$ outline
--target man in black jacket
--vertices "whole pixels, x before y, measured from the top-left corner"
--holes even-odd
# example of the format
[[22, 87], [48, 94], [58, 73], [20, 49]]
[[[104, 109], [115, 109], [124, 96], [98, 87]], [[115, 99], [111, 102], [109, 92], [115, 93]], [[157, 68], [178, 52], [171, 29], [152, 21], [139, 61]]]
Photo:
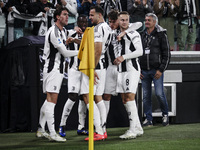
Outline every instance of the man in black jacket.
[[169, 63], [170, 59], [170, 52], [168, 39], [166, 34], [166, 30], [156, 24], [158, 20], [156, 15], [152, 13], [148, 13], [145, 17], [145, 25], [146, 29], [141, 34], [142, 41], [144, 52], [143, 56], [140, 59], [141, 71], [141, 76], [143, 92], [143, 106], [146, 117], [145, 121], [143, 122], [143, 126], [152, 126], [152, 119], [153, 121], [152, 114], [152, 104], [151, 100], [152, 90], [152, 80], [154, 84], [155, 92], [156, 96], [159, 102], [163, 117], [163, 126], [165, 126], [169, 124], [168, 113], [168, 106], [165, 94], [163, 88], [163, 73], [166, 69]]

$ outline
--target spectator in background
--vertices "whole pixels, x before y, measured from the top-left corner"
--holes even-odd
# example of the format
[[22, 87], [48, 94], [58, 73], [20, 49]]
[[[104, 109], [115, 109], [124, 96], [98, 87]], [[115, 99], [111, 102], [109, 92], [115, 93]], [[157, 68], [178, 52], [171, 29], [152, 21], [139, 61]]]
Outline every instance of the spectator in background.
[[143, 106], [146, 117], [145, 121], [143, 122], [143, 126], [151, 126], [153, 125], [152, 120], [153, 120], [152, 113], [152, 102], [151, 98], [152, 92], [152, 82], [153, 80], [155, 91], [155, 93], [161, 108], [163, 119], [163, 123], [162, 121], [163, 126], [167, 126], [169, 124], [168, 113], [168, 105], [166, 97], [164, 92], [164, 88], [163, 81], [164, 77], [163, 72], [166, 70], [170, 60], [170, 52], [168, 40], [166, 33], [166, 30], [156, 24], [158, 19], [156, 15], [152, 13], [148, 13], [150, 14], [146, 14], [145, 21], [145, 25], [146, 29], [141, 34], [142, 41], [144, 52], [143, 56], [140, 58], [141, 70], [141, 75], [140, 77], [142, 82], [143, 96]]
[[177, 41], [179, 49], [180, 50], [194, 50], [194, 46], [196, 39], [196, 35], [197, 19], [200, 15], [199, 2], [199, 0], [181, 0], [180, 3], [178, 13], [178, 17], [177, 34]]
[[129, 12], [130, 16], [130, 22], [132, 23], [136, 22], [140, 22], [143, 23], [143, 26], [136, 31], [141, 32], [144, 30], [144, 26], [145, 14], [152, 12], [153, 10], [151, 6], [151, 4], [149, 0], [142, 0], [144, 1], [138, 0], [127, 0], [127, 11]]
[[[21, 13], [27, 13], [27, 7], [30, 3], [30, 1], [28, 0], [8, 0], [8, 1], [5, 6], [5, 11], [6, 9], [5, 16], [7, 18], [8, 13], [12, 11], [13, 11], [13, 7], [14, 7]], [[23, 33], [23, 29], [25, 26], [25, 20], [17, 19], [15, 17], [14, 24], [14, 39], [16, 39], [20, 37], [24, 36]]]
[[[81, 14], [83, 14], [89, 17], [90, 7], [93, 6], [94, 6], [99, 3], [100, 5], [100, 1], [95, 2], [97, 1], [95, 0], [77, 0], [77, 8], [79, 16]], [[92, 26], [90, 19], [88, 21], [88, 25], [89, 27]]]
[[69, 12], [68, 25], [64, 27], [68, 30], [69, 29], [74, 29], [76, 22], [78, 14], [77, 9], [77, 1], [75, 0], [61, 0], [62, 5], [66, 7], [67, 8]]
[[[48, 0], [39, 0], [36, 2], [32, 3], [28, 6], [28, 10], [30, 14], [36, 15], [40, 13], [41, 12], [45, 13], [44, 14], [50, 10], [50, 8], [54, 8], [53, 9], [55, 8], [53, 3], [49, 3]], [[33, 22], [33, 35], [38, 35], [39, 27], [40, 29], [41, 22]], [[48, 29], [51, 25], [51, 21], [52, 17], [48, 16]]]
[[158, 17], [158, 24], [164, 28], [167, 29], [167, 34], [169, 41], [170, 46], [170, 50], [174, 50], [174, 30], [175, 18], [177, 14], [179, 5], [179, 0], [154, 0], [154, 12]]
[[[17, 10], [18, 11], [21, 13], [26, 13], [27, 11], [27, 5], [31, 2], [28, 0], [8, 0], [4, 7], [4, 10], [6, 19], [7, 19], [7, 16], [9, 12], [13, 11], [14, 6]], [[25, 26], [25, 20], [17, 19], [15, 17], [14, 24], [14, 39], [15, 39], [19, 38], [23, 36], [23, 29]], [[7, 21], [6, 22], [6, 24], [8, 24]]]
[[104, 18], [106, 21], [108, 13], [112, 10], [118, 10], [120, 13], [122, 10], [122, 9], [121, 5], [120, 0], [105, 0], [105, 2], [104, 7], [103, 7], [105, 12], [104, 13]]

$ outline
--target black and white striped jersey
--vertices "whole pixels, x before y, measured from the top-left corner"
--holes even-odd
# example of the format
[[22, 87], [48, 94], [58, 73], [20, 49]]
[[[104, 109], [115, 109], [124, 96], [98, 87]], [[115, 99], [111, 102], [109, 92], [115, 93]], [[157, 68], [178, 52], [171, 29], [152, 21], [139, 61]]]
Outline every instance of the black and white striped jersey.
[[[75, 68], [73, 69], [78, 70], [78, 67], [80, 62], [77, 56], [73, 56], [75, 57], [70, 57], [69, 60], [69, 69], [71, 68]], [[78, 39], [80, 39], [81, 41], [83, 34], [79, 34], [74, 30], [68, 30], [67, 33], [67, 37], [72, 37]], [[79, 46], [81, 45], [74, 43], [69, 43], [71, 44], [67, 45], [67, 49], [71, 50], [75, 50], [77, 51], [79, 50]]]
[[133, 70], [140, 70], [140, 67], [138, 61], [138, 57], [141, 56], [142, 56], [143, 52], [142, 44], [140, 35], [137, 31], [131, 30], [133, 31], [130, 31], [125, 35], [124, 36], [121, 40], [118, 45], [118, 50], [119, 56], [123, 56], [125, 60], [121, 63], [119, 64], [118, 69], [119, 72], [125, 72]]
[[102, 22], [104, 23], [99, 23], [99, 24], [95, 26], [94, 31], [94, 42], [102, 42], [102, 51], [100, 59], [96, 67], [96, 69], [102, 69], [106, 68], [105, 59], [105, 53], [108, 48], [110, 42], [111, 30], [111, 29], [106, 22]]
[[65, 63], [64, 65], [65, 60], [63, 55], [58, 51], [57, 47], [59, 47], [61, 45], [65, 45], [66, 37], [65, 29], [61, 30], [55, 25], [53, 25], [48, 31], [46, 34], [45, 39], [44, 51], [43, 56], [43, 60], [45, 61], [44, 68], [43, 72], [47, 72], [48, 73], [54, 70], [59, 70], [61, 74], [62, 72], [63, 74], [64, 68]]
[[114, 65], [114, 63], [113, 63], [116, 58], [117, 58], [118, 54], [118, 47], [117, 49], [118, 45], [117, 37], [118, 33], [117, 35], [117, 30], [112, 30], [111, 34], [110, 41], [108, 48], [107, 52], [106, 50], [106, 55], [107, 61], [105, 62], [109, 63], [106, 65]]

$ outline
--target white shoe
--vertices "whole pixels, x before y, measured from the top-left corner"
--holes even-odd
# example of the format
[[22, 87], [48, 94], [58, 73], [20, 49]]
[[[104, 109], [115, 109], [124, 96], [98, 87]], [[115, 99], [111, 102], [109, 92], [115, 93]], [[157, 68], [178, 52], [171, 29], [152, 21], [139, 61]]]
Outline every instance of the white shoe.
[[135, 133], [137, 137], [142, 136], [144, 133], [143, 129], [141, 132], [141, 130], [137, 130], [133, 132]]
[[134, 133], [138, 136], [142, 136], [144, 134], [143, 127], [142, 129], [141, 125], [138, 125], [135, 130]]
[[50, 139], [51, 141], [64, 142], [66, 141], [66, 139], [61, 137], [57, 134], [52, 134], [54, 135], [50, 135]]
[[126, 133], [120, 136], [118, 136], [122, 139], [135, 139], [137, 135], [130, 130], [128, 130], [125, 132]]
[[44, 138], [44, 137], [48, 139], [50, 139], [50, 135], [46, 132], [41, 129], [38, 129], [36, 135], [36, 137], [40, 138]]

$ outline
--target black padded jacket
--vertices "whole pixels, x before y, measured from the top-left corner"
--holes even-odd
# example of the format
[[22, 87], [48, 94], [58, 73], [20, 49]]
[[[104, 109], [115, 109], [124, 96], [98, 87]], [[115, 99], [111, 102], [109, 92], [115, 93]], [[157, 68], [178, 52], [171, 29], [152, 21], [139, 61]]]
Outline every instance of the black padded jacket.
[[[168, 39], [166, 34], [166, 30], [161, 27], [158, 25], [157, 24], [155, 28], [149, 36], [146, 31], [146, 30], [141, 33], [141, 37], [144, 51], [143, 56], [140, 57], [140, 65], [142, 70], [149, 70], [154, 69], [159, 70], [162, 72], [163, 72], [167, 69], [170, 59], [171, 56], [170, 51]], [[149, 47], [150, 53], [151, 54], [145, 54], [145, 48], [148, 47]], [[147, 41], [148, 35], [150, 39], [149, 46], [147, 44]]]

